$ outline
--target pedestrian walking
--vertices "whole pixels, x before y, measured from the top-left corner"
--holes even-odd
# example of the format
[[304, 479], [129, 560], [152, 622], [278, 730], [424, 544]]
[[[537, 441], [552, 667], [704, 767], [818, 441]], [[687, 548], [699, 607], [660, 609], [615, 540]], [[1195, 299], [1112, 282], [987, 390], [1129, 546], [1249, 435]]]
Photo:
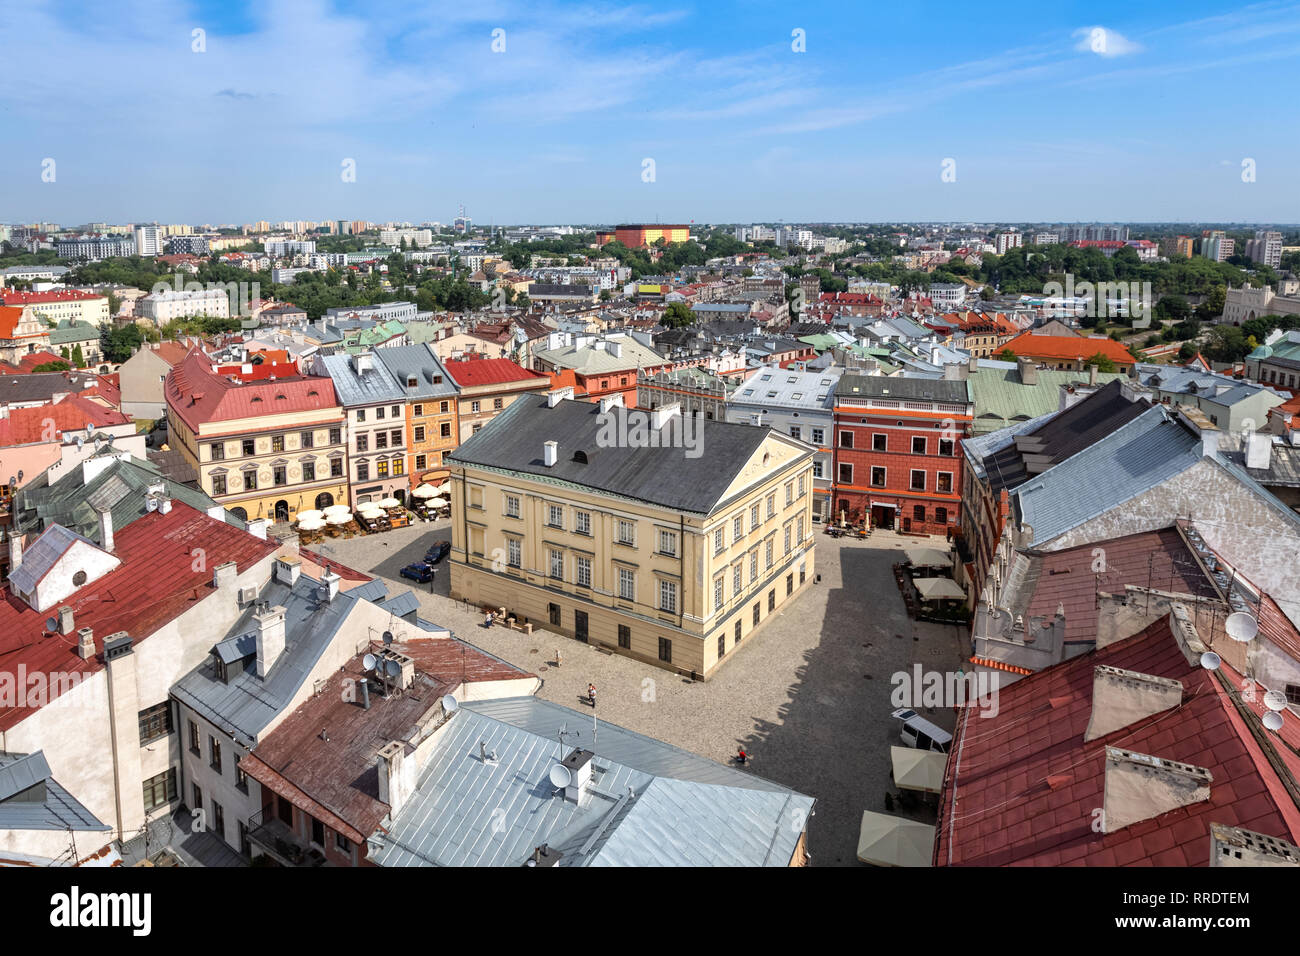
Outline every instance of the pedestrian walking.
[[590, 705], [594, 708], [596, 705], [596, 689], [594, 683], [589, 683], [588, 688], [588, 697]]

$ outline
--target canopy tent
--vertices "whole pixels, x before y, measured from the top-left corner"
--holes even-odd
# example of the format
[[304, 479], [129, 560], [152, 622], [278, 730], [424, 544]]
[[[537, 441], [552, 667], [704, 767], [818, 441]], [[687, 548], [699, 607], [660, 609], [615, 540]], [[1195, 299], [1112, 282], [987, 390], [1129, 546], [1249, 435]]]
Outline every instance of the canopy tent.
[[905, 550], [904, 554], [913, 567], [940, 568], [951, 568], [953, 563], [950, 555], [933, 548], [913, 548]]
[[919, 578], [912, 580], [922, 600], [960, 600], [966, 597], [965, 592], [951, 578], [939, 577]]
[[929, 793], [941, 793], [948, 754], [905, 747], [891, 746], [891, 759], [895, 784], [901, 789], [914, 790]]
[[857, 856], [859, 861], [880, 866], [898, 866], [921, 867], [931, 866], [935, 836], [935, 827], [904, 818], [864, 811], [861, 824]]

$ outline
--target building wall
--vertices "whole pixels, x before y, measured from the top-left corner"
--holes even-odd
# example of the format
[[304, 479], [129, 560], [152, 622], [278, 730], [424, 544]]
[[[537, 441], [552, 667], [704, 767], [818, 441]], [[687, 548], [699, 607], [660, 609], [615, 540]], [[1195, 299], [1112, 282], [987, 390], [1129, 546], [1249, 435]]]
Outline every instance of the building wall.
[[[423, 473], [442, 470], [444, 457], [459, 445], [459, 424], [457, 420], [457, 400], [454, 395], [443, 398], [435, 398], [409, 402], [406, 407], [409, 485], [412, 489], [421, 483]], [[416, 428], [423, 428], [423, 440], [416, 440]], [[447, 433], [443, 435], [444, 427]]]
[[[461, 390], [457, 405], [457, 420], [460, 432], [458, 443], [462, 443], [522, 396], [549, 390], [549, 379], [535, 379], [536, 384], [525, 387], [521, 385], [514, 386], [468, 387]], [[500, 408], [496, 407], [499, 400]]]
[[[400, 400], [347, 408], [352, 504], [405, 494], [411, 487], [406, 473], [407, 457], [406, 443], [408, 436], [404, 402]], [[386, 447], [380, 448], [378, 442], [382, 436]]]

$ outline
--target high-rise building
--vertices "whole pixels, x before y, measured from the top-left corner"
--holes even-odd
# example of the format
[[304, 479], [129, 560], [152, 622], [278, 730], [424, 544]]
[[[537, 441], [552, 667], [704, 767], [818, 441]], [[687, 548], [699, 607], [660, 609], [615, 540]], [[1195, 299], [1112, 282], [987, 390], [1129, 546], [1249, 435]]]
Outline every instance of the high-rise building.
[[1282, 237], [1281, 232], [1260, 230], [1255, 232], [1255, 237], [1246, 243], [1246, 254], [1252, 261], [1275, 269], [1280, 268], [1282, 249]]
[[136, 226], [133, 231], [138, 255], [144, 257], [150, 257], [158, 255], [161, 250], [161, 230], [157, 224]]
[[1011, 248], [1020, 247], [1023, 243], [1023, 236], [1020, 232], [1009, 231], [998, 233], [996, 237], [996, 251], [998, 255], [1001, 255]]
[[1224, 262], [1233, 255], [1235, 250], [1235, 240], [1227, 236], [1223, 230], [1205, 230], [1202, 235], [1201, 250], [1203, 256], [1214, 261]]

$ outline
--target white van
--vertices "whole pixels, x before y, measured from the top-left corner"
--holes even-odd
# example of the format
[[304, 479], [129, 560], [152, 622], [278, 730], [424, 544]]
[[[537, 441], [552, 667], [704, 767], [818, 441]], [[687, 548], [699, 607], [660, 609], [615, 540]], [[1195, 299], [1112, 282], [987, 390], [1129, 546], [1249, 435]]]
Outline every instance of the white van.
[[952, 735], [931, 722], [923, 718], [911, 709], [900, 709], [892, 712], [891, 716], [901, 723], [900, 738], [906, 746], [931, 751], [947, 753], [952, 739]]

